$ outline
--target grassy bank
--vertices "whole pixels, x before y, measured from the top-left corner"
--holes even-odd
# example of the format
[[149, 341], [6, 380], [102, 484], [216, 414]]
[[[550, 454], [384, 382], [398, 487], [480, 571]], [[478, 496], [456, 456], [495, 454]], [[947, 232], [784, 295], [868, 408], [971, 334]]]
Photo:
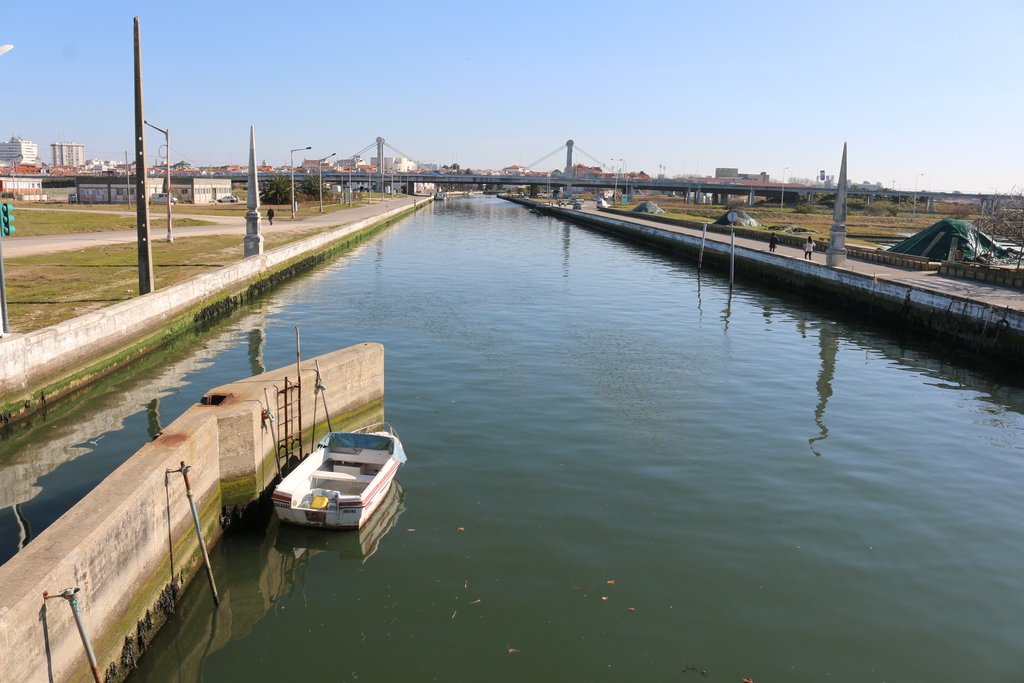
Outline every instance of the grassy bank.
[[[78, 251], [25, 257], [7, 260], [5, 264], [10, 324], [14, 332], [27, 333], [136, 296], [138, 292], [138, 255], [135, 243], [94, 247]], [[208, 271], [242, 259], [242, 241], [237, 235], [215, 235], [213, 236], [179, 238], [172, 244], [156, 239], [152, 243], [155, 288], [159, 290]], [[265, 235], [265, 249], [271, 249], [308, 236], [318, 230], [312, 229]]]
[[[134, 214], [121, 214], [93, 211], [43, 210], [16, 210], [16, 238], [21, 237], [44, 236], [66, 234], [132, 230], [136, 229], [136, 220]], [[172, 218], [173, 225], [178, 227], [214, 225], [202, 219], [178, 217], [175, 214]], [[151, 215], [151, 229], [162, 228], [166, 231], [166, 215], [154, 212]]]

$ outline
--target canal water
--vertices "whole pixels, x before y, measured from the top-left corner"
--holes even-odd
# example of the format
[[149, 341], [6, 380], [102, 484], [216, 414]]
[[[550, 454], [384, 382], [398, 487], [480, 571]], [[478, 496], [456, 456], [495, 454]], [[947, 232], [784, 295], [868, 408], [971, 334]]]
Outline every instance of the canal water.
[[385, 231], [351, 254], [283, 286], [234, 318], [151, 359], [147, 367], [108, 384], [0, 446], [0, 489], [10, 502], [0, 513], [3, 558], [60, 514], [60, 510], [210, 387], [294, 361], [294, 326], [300, 325], [305, 358], [366, 340], [385, 344], [385, 416], [401, 435], [410, 459], [398, 475], [402, 485], [362, 533], [313, 533], [268, 522], [265, 529], [227, 536], [212, 552], [223, 604], [214, 610], [205, 581], [197, 579], [141, 661], [135, 680], [582, 681], [1020, 681], [1024, 675], [1024, 572], [1024, 381], [1015, 375], [966, 363], [787, 294], [744, 283], [732, 292], [719, 272], [697, 273], [694, 265], [489, 198], [438, 203]]

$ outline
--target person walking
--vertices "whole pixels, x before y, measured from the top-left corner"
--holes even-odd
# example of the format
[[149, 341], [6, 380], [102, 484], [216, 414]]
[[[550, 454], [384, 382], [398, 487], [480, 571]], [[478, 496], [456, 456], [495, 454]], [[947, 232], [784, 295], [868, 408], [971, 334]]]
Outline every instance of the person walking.
[[815, 247], [812, 237], [808, 236], [807, 240], [804, 244], [804, 251], [806, 260], [812, 260], [812, 253]]
[[770, 235], [769, 242], [769, 251], [773, 253], [775, 252], [778, 244], [778, 237], [774, 233]]
[[269, 225], [273, 226], [273, 220], [275, 213], [273, 208], [269, 208], [267, 212], [267, 216], [269, 223]]

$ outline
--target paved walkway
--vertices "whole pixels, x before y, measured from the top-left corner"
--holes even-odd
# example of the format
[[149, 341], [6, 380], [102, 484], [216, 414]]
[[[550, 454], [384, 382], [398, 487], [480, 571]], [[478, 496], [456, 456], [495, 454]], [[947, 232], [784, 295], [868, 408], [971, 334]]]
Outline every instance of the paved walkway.
[[[135, 230], [89, 233], [75, 233], [49, 236], [5, 238], [2, 246], [4, 259], [42, 254], [76, 250], [105, 245], [136, 242], [137, 234]], [[412, 206], [425, 197], [410, 197], [405, 195], [367, 205], [346, 209], [293, 221], [286, 219], [279, 213], [273, 226], [269, 225], [263, 208], [262, 230], [264, 235], [316, 227], [328, 228], [339, 227], [381, 214], [404, 205]], [[215, 224], [208, 226], [171, 227], [174, 238], [225, 234], [245, 235], [245, 217], [211, 215], [192, 213], [180, 208], [174, 215], [180, 218], [201, 219]], [[162, 241], [166, 238], [166, 228], [151, 229], [151, 240]], [[89, 212], [121, 216], [135, 216], [135, 211], [94, 211]], [[158, 210], [150, 210], [151, 219], [158, 219], [166, 215]], [[45, 209], [60, 211], [75, 211], [72, 209]]]
[[[898, 282], [921, 289], [935, 291], [946, 295], [963, 297], [986, 303], [994, 307], [1024, 311], [1024, 291], [1012, 288], [939, 275], [936, 271], [910, 270], [888, 265], [848, 258], [847, 264], [840, 269]], [[703, 231], [634, 217], [600, 212], [590, 203], [584, 203], [583, 213], [632, 222], [673, 232], [699, 237]], [[768, 242], [736, 236], [736, 245], [747, 249], [768, 252]], [[775, 253], [778, 258], [804, 259], [803, 249], [779, 244]], [[729, 244], [730, 236], [708, 231], [706, 240]], [[826, 261], [824, 252], [816, 251], [812, 255], [812, 260], [822, 265]]]

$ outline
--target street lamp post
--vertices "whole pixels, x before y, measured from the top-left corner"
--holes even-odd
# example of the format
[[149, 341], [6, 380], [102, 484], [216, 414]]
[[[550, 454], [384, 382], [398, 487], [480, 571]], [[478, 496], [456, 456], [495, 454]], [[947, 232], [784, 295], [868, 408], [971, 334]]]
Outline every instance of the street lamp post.
[[322, 168], [323, 162], [332, 157], [337, 153], [331, 153], [331, 154], [323, 158], [318, 159], [319, 183], [319, 204], [320, 202], [319, 212], [323, 214], [323, 191]]
[[[145, 124], [158, 131], [164, 133], [165, 137], [166, 157], [165, 161], [166, 169], [166, 198], [167, 218], [167, 234], [166, 241], [173, 244], [172, 225], [171, 192], [171, 179], [169, 157], [170, 153], [169, 140], [169, 129], [164, 130], [144, 120]], [[148, 199], [139, 198], [139, 201], [145, 201]]]
[[613, 170], [615, 171], [614, 175], [613, 192], [612, 201], [614, 204], [617, 191], [617, 187], [619, 175], [619, 168], [621, 167], [622, 159], [613, 158], [612, 161], [618, 161], [619, 165]]
[[920, 177], [924, 175], [924, 173], [919, 173], [915, 178], [915, 185], [913, 201], [912, 216], [912, 222], [916, 217], [916, 209], [918, 190], [918, 182]]
[[309, 150], [312, 146], [307, 146], [290, 150], [290, 182], [291, 190], [290, 194], [291, 204], [291, 217], [293, 221], [296, 215], [295, 204], [295, 193], [294, 170], [294, 160], [293, 155], [295, 151]]
[[126, 189], [126, 195], [127, 199], [128, 209], [131, 210], [131, 190], [130, 175], [128, 159], [128, 153], [125, 149], [125, 167]]
[[788, 167], [785, 167], [783, 176], [782, 180], [782, 184], [780, 200], [780, 211], [784, 210], [784, 196], [785, 192], [786, 176], [788, 171]]

